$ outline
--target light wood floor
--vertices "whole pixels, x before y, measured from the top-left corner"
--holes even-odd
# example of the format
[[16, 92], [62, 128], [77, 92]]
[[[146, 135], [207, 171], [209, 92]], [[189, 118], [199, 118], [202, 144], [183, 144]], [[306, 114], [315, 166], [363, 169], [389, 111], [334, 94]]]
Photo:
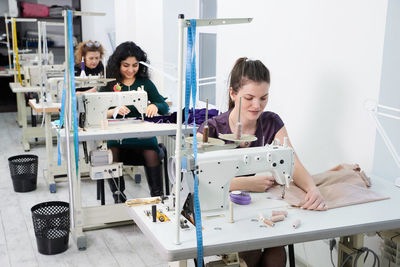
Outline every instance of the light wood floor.
[[[31, 192], [21, 193], [14, 193], [8, 165], [8, 157], [25, 153], [20, 142], [21, 131], [16, 122], [16, 113], [11, 113], [0, 113], [0, 229], [0, 267], [17, 266], [112, 266], [168, 266], [167, 262], [162, 259], [147, 239], [136, 225], [125, 226], [86, 232], [88, 244], [86, 251], [79, 251], [71, 237], [69, 241], [69, 248], [65, 253], [49, 256], [40, 254], [37, 249], [30, 208], [38, 203], [53, 200], [68, 201], [68, 186], [66, 182], [57, 184], [57, 193], [51, 194], [48, 189], [48, 185], [43, 177], [43, 168], [46, 163], [45, 145], [34, 145], [29, 153], [39, 155], [39, 164], [37, 189]], [[84, 201], [83, 205], [99, 205], [96, 199], [96, 191], [95, 182], [86, 179], [82, 184], [82, 194]], [[131, 179], [127, 179], [127, 188], [126, 192], [129, 198], [149, 195], [148, 188], [143, 174], [141, 184], [135, 184]], [[112, 203], [112, 198], [106, 183], [106, 203]]]

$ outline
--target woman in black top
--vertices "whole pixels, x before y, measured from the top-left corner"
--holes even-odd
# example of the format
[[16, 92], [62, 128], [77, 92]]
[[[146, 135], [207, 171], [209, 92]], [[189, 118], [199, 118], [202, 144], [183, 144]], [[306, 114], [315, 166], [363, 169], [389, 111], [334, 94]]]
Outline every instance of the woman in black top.
[[[104, 67], [101, 61], [104, 55], [104, 49], [102, 45], [98, 42], [89, 40], [84, 42], [79, 43], [75, 51], [75, 76], [81, 76], [81, 63], [83, 58], [84, 64], [84, 70], [86, 76], [93, 75], [91, 76], [100, 75], [104, 73]], [[77, 94], [89, 92], [97, 92], [97, 88], [96, 87], [92, 88], [76, 88]]]

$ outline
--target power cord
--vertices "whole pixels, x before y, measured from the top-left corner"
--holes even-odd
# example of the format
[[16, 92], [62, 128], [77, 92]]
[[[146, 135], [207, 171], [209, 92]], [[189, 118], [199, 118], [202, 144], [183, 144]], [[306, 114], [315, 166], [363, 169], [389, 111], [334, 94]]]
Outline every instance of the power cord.
[[380, 267], [380, 261], [378, 255], [372, 250], [366, 247], [362, 247], [362, 248], [358, 250], [353, 252], [348, 255], [347, 256], [343, 262], [340, 267], [344, 267], [348, 260], [350, 260], [356, 253], [356, 256], [354, 260], [353, 266], [357, 266], [358, 259], [360, 258], [362, 254], [366, 253], [365, 257], [364, 258], [364, 264], [370, 252], [374, 257], [374, 261], [372, 267], [376, 267], [375, 266], [377, 262], [377, 266]]
[[333, 267], [335, 267], [335, 265], [333, 259], [332, 253], [333, 249], [336, 245], [336, 239], [330, 239], [329, 241], [330, 257], [331, 262]]
[[111, 178], [117, 189], [117, 191], [113, 193], [118, 195], [118, 202], [122, 201], [121, 200], [121, 195], [122, 193], [120, 189], [120, 179], [122, 178], [118, 177], [118, 183], [116, 183], [115, 179], [116, 179], [113, 174], [113, 172], [110, 168], [108, 171], [108, 172], [111, 176], [113, 178]]

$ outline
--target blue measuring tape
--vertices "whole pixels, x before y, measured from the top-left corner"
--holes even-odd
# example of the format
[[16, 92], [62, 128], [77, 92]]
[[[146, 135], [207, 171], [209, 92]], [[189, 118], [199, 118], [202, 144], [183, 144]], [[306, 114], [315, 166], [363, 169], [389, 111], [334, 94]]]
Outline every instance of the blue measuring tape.
[[[72, 41], [73, 40], [72, 27], [72, 14], [71, 10], [67, 10], [67, 26], [68, 30], [67, 34], [67, 38], [69, 45], [69, 53], [68, 64], [69, 68], [65, 68], [65, 72], [69, 71], [71, 93], [72, 113], [72, 125], [74, 136], [75, 165], [77, 179], [78, 178], [79, 168], [79, 153], [78, 130], [78, 119], [76, 103], [75, 84], [74, 59], [74, 49]], [[65, 98], [66, 92], [65, 86], [67, 82], [66, 79], [66, 73], [64, 73], [63, 93], [61, 103], [60, 126], [59, 130], [61, 129], [64, 124], [65, 106]], [[60, 142], [57, 146], [58, 155], [58, 159], [57, 161], [58, 165], [61, 165], [61, 159]], [[59, 132], [57, 134], [59, 138]]]
[[[193, 124], [193, 153], [195, 162], [195, 166], [197, 166], [197, 145], [196, 128], [195, 115], [196, 93], [197, 89], [196, 74], [196, 57], [195, 48], [196, 26], [196, 20], [192, 19], [188, 28], [187, 33], [187, 45], [186, 68], [186, 77], [185, 100], [185, 126], [187, 129], [188, 123], [188, 118], [190, 102], [190, 95], [192, 95], [193, 111], [193, 115], [194, 119]], [[194, 183], [194, 211], [196, 231], [197, 245], [197, 266], [203, 266], [203, 243], [202, 230], [201, 213], [198, 193], [198, 180], [197, 173], [195, 170], [194, 175], [195, 178]]]
[[78, 130], [78, 126], [77, 107], [75, 82], [74, 63], [73, 39], [72, 16], [72, 11], [68, 9], [67, 14], [68, 33], [69, 51], [69, 70], [70, 84], [71, 92], [72, 114], [74, 143], [75, 156], [76, 172], [78, 178], [78, 172], [79, 164], [78, 166], [79, 159], [79, 153]]
[[58, 142], [57, 142], [58, 160], [58, 166], [61, 166], [61, 155], [60, 142], [61, 144], [60, 137], [60, 132], [64, 123], [64, 115], [65, 109], [64, 111], [65, 105], [65, 97], [66, 89], [65, 91], [66, 77], [66, 70], [64, 73], [63, 88], [63, 90], [61, 104], [61, 110], [60, 119], [59, 128], [57, 132], [57, 138]]

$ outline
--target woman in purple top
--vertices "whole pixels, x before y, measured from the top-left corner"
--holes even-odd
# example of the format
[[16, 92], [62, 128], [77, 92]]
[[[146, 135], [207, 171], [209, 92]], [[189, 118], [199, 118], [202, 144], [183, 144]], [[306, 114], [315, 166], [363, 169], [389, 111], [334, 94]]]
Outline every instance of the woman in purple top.
[[[270, 75], [268, 70], [262, 62], [258, 60], [250, 60], [246, 58], [239, 58], [236, 62], [230, 74], [229, 101], [229, 110], [221, 115], [212, 118], [208, 120], [209, 132], [210, 137], [218, 138], [219, 134], [233, 134], [238, 120], [240, 98], [242, 98], [240, 114], [243, 134], [255, 135], [258, 139], [253, 142], [242, 142], [239, 147], [254, 147], [269, 144], [275, 139], [279, 139], [282, 144], [288, 134], [282, 120], [277, 114], [268, 111], [264, 112], [268, 99], [270, 84]], [[295, 155], [295, 163], [293, 177], [295, 183], [307, 193], [302, 208], [312, 210], [326, 210], [326, 206], [323, 198], [316, 186], [310, 174]], [[243, 252], [240, 253], [240, 257], [244, 259], [248, 266], [286, 266], [286, 254], [283, 247], [277, 247], [268, 249]], [[274, 178], [266, 175], [255, 175], [253, 176], [234, 177], [231, 182], [230, 186], [230, 190], [239, 190], [255, 192], [264, 192], [274, 184]], [[198, 130], [200, 137], [203, 130], [204, 123]], [[288, 145], [292, 146], [288, 138]]]

